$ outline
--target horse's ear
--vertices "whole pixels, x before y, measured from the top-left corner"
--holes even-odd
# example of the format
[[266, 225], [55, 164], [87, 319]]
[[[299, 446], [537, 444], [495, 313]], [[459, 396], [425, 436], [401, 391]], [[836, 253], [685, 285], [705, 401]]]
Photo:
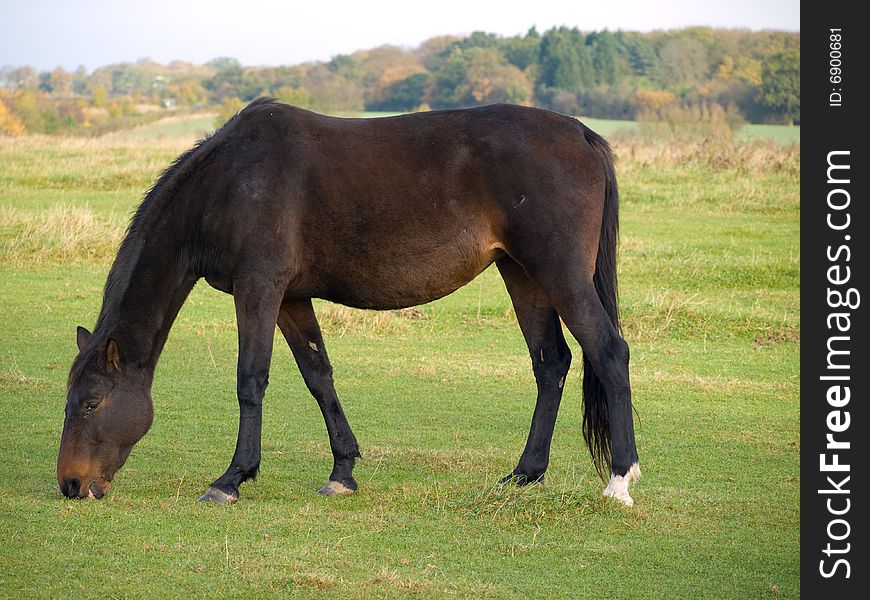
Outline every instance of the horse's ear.
[[79, 326], [77, 328], [76, 342], [79, 350], [82, 351], [87, 344], [93, 334], [83, 327]]
[[109, 339], [106, 346], [106, 357], [107, 371], [110, 373], [115, 370], [119, 369], [120, 363], [119, 350], [117, 342], [113, 339]]

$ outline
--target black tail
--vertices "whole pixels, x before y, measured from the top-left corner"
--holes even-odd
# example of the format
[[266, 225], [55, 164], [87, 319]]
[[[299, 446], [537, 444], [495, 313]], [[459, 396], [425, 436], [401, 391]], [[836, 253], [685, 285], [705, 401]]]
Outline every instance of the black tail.
[[[598, 296], [607, 314], [618, 331], [619, 327], [616, 258], [618, 231], [618, 191], [611, 148], [603, 138], [587, 128], [583, 128], [586, 140], [601, 158], [606, 176], [606, 181], [603, 216], [595, 271], [593, 279]], [[584, 411], [583, 422], [583, 434], [599, 476], [606, 480], [610, 473], [611, 461], [610, 429], [605, 388], [593, 370], [589, 361], [584, 354], [583, 363], [584, 370], [583, 383]]]

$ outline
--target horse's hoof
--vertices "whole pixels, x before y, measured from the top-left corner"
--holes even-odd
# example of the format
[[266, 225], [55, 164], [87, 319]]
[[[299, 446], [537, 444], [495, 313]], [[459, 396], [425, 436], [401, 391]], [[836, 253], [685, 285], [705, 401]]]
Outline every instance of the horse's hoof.
[[641, 474], [638, 464], [635, 462], [624, 476], [612, 474], [611, 478], [602, 495], [606, 497], [611, 497], [621, 502], [627, 506], [633, 506], [634, 502], [628, 491], [630, 483], [640, 478]]
[[235, 503], [238, 499], [238, 495], [231, 494], [214, 487], [210, 487], [198, 500], [200, 502], [212, 502], [224, 504], [228, 504]]
[[511, 474], [501, 479], [499, 483], [504, 484], [512, 484], [520, 487], [536, 483], [542, 483], [544, 479], [544, 474], [536, 476], [532, 476], [520, 473], [511, 473]]
[[316, 492], [319, 494], [326, 496], [334, 496], [339, 495], [344, 496], [353, 494], [355, 490], [346, 486], [338, 481], [331, 480]]

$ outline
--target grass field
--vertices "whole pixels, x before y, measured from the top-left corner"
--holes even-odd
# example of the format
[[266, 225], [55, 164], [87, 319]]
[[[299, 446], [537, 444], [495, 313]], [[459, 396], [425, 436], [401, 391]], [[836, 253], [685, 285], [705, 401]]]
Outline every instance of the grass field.
[[[749, 124], [740, 127], [735, 136], [741, 140], [769, 140], [784, 145], [795, 143], [800, 144], [800, 126], [773, 125], [767, 124]], [[636, 135], [639, 131], [638, 123], [634, 121], [590, 118], [581, 116], [582, 121], [596, 131], [605, 136], [612, 136], [618, 134]]]
[[[199, 115], [187, 115], [165, 119], [129, 130], [124, 130], [109, 134], [106, 138], [115, 142], [125, 142], [190, 138], [195, 139], [214, 129], [214, 113], [206, 113]], [[737, 131], [737, 138], [743, 140], [770, 140], [782, 145], [800, 144], [800, 126], [793, 126], [758, 124], [745, 124]], [[638, 124], [633, 121], [581, 117], [582, 121], [597, 132], [604, 136], [625, 135], [629, 136], [636, 135], [639, 130]], [[376, 112], [361, 112], [340, 115], [350, 117], [372, 117], [391, 116], [398, 113]]]
[[534, 383], [526, 350], [498, 274], [492, 268], [462, 290], [413, 312], [371, 313], [318, 304], [340, 396], [363, 451], [356, 472], [361, 490], [350, 498], [325, 498], [313, 494], [329, 473], [331, 458], [322, 420], [279, 336], [265, 406], [263, 467], [259, 479], [243, 486], [241, 502], [231, 506], [201, 505], [194, 501], [227, 466], [236, 437], [235, 330], [231, 298], [198, 284], [174, 325], [153, 385], [155, 424], [116, 477], [111, 495], [99, 502], [61, 500], [53, 475], [62, 423], [67, 371], [75, 353], [75, 326], [94, 324], [106, 272], [130, 212], [162, 167], [189, 144], [200, 125], [163, 123], [175, 133], [114, 135], [103, 139], [0, 138], [0, 408], [0, 477], [5, 487], [0, 507], [0, 596], [235, 597], [745, 598], [793, 598], [799, 596], [799, 147], [764, 144], [620, 142], [617, 151], [622, 198], [621, 299], [626, 337], [631, 345], [638, 443], [644, 476], [632, 491], [636, 504], [631, 510], [604, 499], [582, 440], [579, 347], [566, 388], [546, 483], [520, 489], [495, 485], [513, 467], [523, 446], [534, 403]]

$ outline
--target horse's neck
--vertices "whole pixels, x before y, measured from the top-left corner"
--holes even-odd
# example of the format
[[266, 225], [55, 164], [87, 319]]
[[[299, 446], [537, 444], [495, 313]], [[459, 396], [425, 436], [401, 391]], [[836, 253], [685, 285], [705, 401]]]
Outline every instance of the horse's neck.
[[141, 248], [136, 257], [131, 257], [128, 273], [123, 274], [123, 284], [119, 286], [113, 307], [104, 306], [108, 336], [116, 339], [125, 357], [146, 370], [153, 371], [174, 320], [196, 281], [183, 258], [183, 236], [172, 232], [156, 236], [149, 236], [148, 241], [141, 241]]

